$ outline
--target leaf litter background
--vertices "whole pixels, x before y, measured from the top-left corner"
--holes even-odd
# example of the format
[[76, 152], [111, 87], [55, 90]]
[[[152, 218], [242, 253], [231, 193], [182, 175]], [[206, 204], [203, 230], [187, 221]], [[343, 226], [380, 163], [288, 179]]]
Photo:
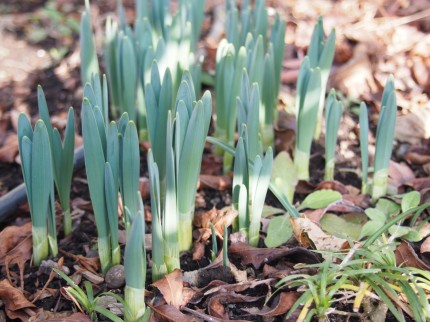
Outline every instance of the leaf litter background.
[[[221, 161], [212, 155], [210, 145], [206, 149], [196, 201], [195, 242], [193, 251], [180, 259], [185, 271], [176, 271], [164, 279], [148, 287], [148, 299], [154, 311], [154, 321], [222, 321], [226, 320], [281, 321], [298, 296], [295, 291], [278, 293], [265, 305], [265, 301], [272, 293], [274, 283], [288, 274], [297, 273], [293, 268], [296, 263], [316, 263], [322, 259], [308, 249], [313, 245], [318, 249], [341, 248], [345, 241], [338, 233], [350, 229], [350, 235], [359, 234], [363, 218], [363, 209], [369, 208], [369, 199], [360, 195], [358, 126], [356, 110], [360, 101], [364, 99], [371, 109], [371, 130], [375, 130], [383, 86], [389, 74], [395, 76], [398, 104], [398, 114], [393, 161], [390, 166], [390, 187], [400, 192], [413, 188], [421, 193], [422, 202], [430, 200], [430, 102], [430, 2], [425, 0], [371, 1], [297, 1], [268, 1], [269, 13], [278, 12], [287, 22], [286, 47], [282, 75], [282, 89], [279, 101], [280, 118], [276, 128], [276, 150], [291, 152], [294, 142], [295, 121], [288, 112], [293, 112], [296, 81], [301, 60], [306, 53], [314, 23], [319, 15], [323, 15], [326, 32], [335, 27], [337, 32], [335, 60], [328, 87], [334, 87], [342, 93], [345, 112], [340, 128], [335, 181], [323, 181], [324, 159], [323, 141], [314, 144], [311, 162], [311, 179], [309, 183], [300, 182], [296, 189], [296, 202], [300, 202], [311, 192], [322, 189], [332, 189], [342, 193], [342, 201], [328, 209], [305, 210], [305, 217], [293, 222], [294, 236], [279, 248], [253, 248], [241, 243], [240, 236], [232, 236], [229, 249], [232, 270], [223, 269], [220, 258], [210, 264], [210, 221], [215, 225], [217, 236], [222, 237], [224, 224], [231, 224], [232, 213], [222, 208], [230, 203], [231, 176], [221, 176]], [[80, 13], [84, 7], [81, 1], [59, 1], [29, 0], [21, 3], [5, 0], [0, 6], [0, 197], [22, 182], [16, 134], [17, 118], [20, 112], [28, 112], [34, 122], [37, 118], [36, 85], [41, 84], [45, 91], [54, 126], [64, 128], [68, 105], [73, 105], [78, 119], [82, 94], [79, 75], [79, 51], [78, 34]], [[66, 284], [51, 273], [52, 266], [60, 267], [77, 282], [88, 279], [98, 292], [110, 289], [120, 294], [123, 283], [122, 271], [112, 273], [104, 279], [100, 274], [95, 245], [95, 227], [86, 185], [85, 172], [81, 170], [74, 176], [72, 194], [74, 232], [72, 237], [60, 239], [60, 257], [47, 262], [40, 268], [30, 267], [31, 249], [31, 230], [27, 205], [22, 205], [18, 211], [0, 226], [0, 321], [16, 319], [23, 321], [90, 321], [87, 317], [78, 311], [61, 288]], [[206, 14], [199, 48], [205, 55], [205, 70], [213, 73], [216, 48], [223, 35], [223, 0], [206, 0]], [[402, 242], [397, 250], [398, 261], [430, 271], [430, 228], [424, 225], [421, 243]], [[115, 11], [115, 0], [92, 3], [92, 16], [99, 49], [101, 45], [104, 22], [108, 14]], [[147, 169], [144, 154], [142, 158], [141, 187], [147, 209], [146, 219], [150, 228]], [[262, 236], [270, 229], [270, 217], [263, 219]], [[133, 0], [125, 3], [130, 21], [133, 17]], [[275, 207], [280, 206], [269, 193], [267, 203]], [[115, 310], [113, 299], [106, 299], [105, 306]], [[374, 151], [374, 136], [369, 134], [370, 151]], [[335, 226], [334, 231], [322, 231], [321, 227]], [[76, 143], [81, 145], [81, 138], [77, 134]], [[152, 248], [147, 237], [147, 249]], [[148, 149], [144, 142], [141, 149]], [[125, 233], [120, 234], [124, 243]]]

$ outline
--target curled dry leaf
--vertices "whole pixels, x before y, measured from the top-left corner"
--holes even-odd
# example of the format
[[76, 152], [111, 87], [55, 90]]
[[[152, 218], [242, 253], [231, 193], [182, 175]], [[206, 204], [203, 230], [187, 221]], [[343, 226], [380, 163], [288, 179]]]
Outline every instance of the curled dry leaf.
[[430, 138], [430, 122], [427, 121], [430, 119], [430, 108], [412, 108], [409, 114], [404, 115], [400, 115], [397, 119], [396, 124], [395, 135], [395, 139], [401, 142], [407, 142], [411, 144], [418, 144], [424, 139]]
[[347, 187], [342, 183], [336, 180], [327, 180], [318, 184], [315, 189], [317, 190], [321, 190], [326, 189], [333, 190], [337, 191], [343, 195], [348, 194], [349, 192]]
[[427, 163], [430, 163], [430, 155], [425, 153], [428, 151], [422, 151], [421, 153], [417, 151], [409, 151], [404, 155], [404, 159], [410, 164], [421, 165], [423, 165]]
[[361, 207], [357, 206], [352, 202], [347, 200], [342, 199], [335, 203], [331, 204], [327, 207], [314, 210], [308, 210], [304, 211], [304, 215], [306, 218], [319, 225], [321, 219], [327, 212], [348, 213], [360, 213], [364, 211]]
[[421, 254], [428, 253], [430, 253], [430, 237], [427, 237], [422, 244], [421, 243], [420, 250]]
[[222, 239], [224, 231], [224, 226], [230, 226], [233, 222], [237, 215], [237, 211], [234, 210], [230, 207], [226, 207], [218, 211], [216, 208], [214, 208], [208, 211], [196, 213], [194, 218], [193, 225], [198, 228], [194, 233], [195, 240], [194, 245], [193, 260], [199, 260], [203, 257], [204, 253], [204, 247], [208, 242], [211, 237], [212, 233], [210, 226], [210, 222], [214, 226], [216, 235]]
[[297, 263], [305, 263], [310, 264], [319, 263], [319, 259], [316, 254], [302, 247], [295, 247], [290, 249], [286, 247], [278, 248], [256, 248], [244, 243], [238, 243], [230, 245], [229, 249], [229, 254], [232, 256], [239, 257], [243, 265], [253, 265], [254, 268], [259, 269], [263, 264], [268, 263], [286, 256], [289, 261]]
[[208, 188], [220, 191], [226, 190], [231, 188], [232, 183], [232, 179], [231, 176], [227, 175], [220, 176], [218, 175], [205, 175], [203, 174], [199, 176], [199, 180], [197, 188], [200, 189], [204, 189]]
[[312, 247], [318, 250], [329, 250], [334, 251], [342, 249], [348, 246], [348, 243], [346, 239], [340, 238], [326, 234], [320, 227], [308, 218], [291, 218], [293, 229], [295, 236], [299, 243], [305, 247]]
[[245, 311], [253, 315], [258, 315], [268, 317], [272, 317], [281, 315], [287, 313], [295, 303], [299, 296], [297, 292], [281, 292], [277, 297], [274, 305], [270, 306], [272, 307], [264, 306], [261, 310], [255, 307], [242, 309]]
[[35, 315], [38, 310], [35, 305], [28, 301], [23, 294], [8, 281], [5, 279], [0, 282], [0, 300], [4, 303], [5, 309], [7, 316], [11, 319], [19, 319], [22, 321], [28, 321], [29, 317]]
[[427, 178], [417, 178], [404, 183], [405, 186], [410, 187], [417, 191], [421, 191], [420, 192], [426, 189], [430, 188], [430, 177], [425, 177]]
[[390, 185], [393, 185], [396, 189], [400, 186], [416, 178], [413, 172], [410, 168], [409, 166], [404, 163], [399, 163], [392, 161], [390, 161], [389, 166], [389, 174], [390, 182], [389, 180]]
[[80, 255], [76, 255], [68, 252], [61, 249], [59, 249], [59, 252], [66, 256], [71, 258], [84, 268], [94, 274], [96, 274], [100, 267], [100, 262], [98, 257], [85, 257]]
[[191, 317], [182, 313], [178, 308], [172, 305], [162, 304], [164, 305], [152, 306], [151, 304], [147, 304], [151, 307], [152, 310], [155, 315], [155, 320], [153, 321], [160, 321], [183, 322], [198, 322], [203, 321], [203, 320]]
[[152, 286], [157, 288], [163, 296], [167, 304], [172, 305], [178, 309], [184, 304], [183, 293], [183, 275], [180, 269], [175, 269], [173, 272], [167, 275], [163, 278], [159, 280], [152, 284]]
[[31, 221], [22, 226], [9, 226], [4, 229], [0, 232], [0, 266], [5, 265], [6, 257], [12, 258], [18, 261], [26, 261], [30, 259], [32, 254], [32, 244]]
[[212, 282], [205, 288], [204, 296], [209, 296], [223, 292], [233, 292], [240, 293], [245, 291], [249, 289], [253, 289], [257, 287], [262, 286], [267, 288], [269, 291], [271, 286], [270, 286], [274, 279], [270, 278], [262, 280], [249, 280], [234, 284], [227, 284], [223, 282], [219, 281], [218, 285]]
[[361, 195], [344, 195], [343, 198], [345, 201], [349, 201], [350, 202], [356, 206], [361, 208], [364, 209], [370, 207], [371, 201], [370, 195], [363, 195], [359, 194]]
[[225, 309], [225, 305], [233, 303], [242, 303], [246, 302], [246, 303], [258, 301], [262, 297], [254, 297], [240, 294], [230, 291], [226, 292], [221, 292], [214, 296], [209, 299], [208, 304], [208, 310], [209, 314], [217, 318], [220, 318], [226, 320], [230, 320], [229, 316]]
[[397, 247], [396, 252], [396, 262], [400, 267], [400, 265], [408, 267], [413, 267], [424, 270], [429, 271], [430, 271], [430, 266], [423, 262], [418, 256], [413, 249], [410, 244], [404, 241]]
[[352, 58], [347, 63], [335, 70], [331, 79], [329, 87], [333, 87], [338, 89], [347, 96], [357, 98], [369, 93], [376, 93], [378, 89], [373, 76], [372, 64], [368, 56], [368, 45], [361, 43], [354, 47]]

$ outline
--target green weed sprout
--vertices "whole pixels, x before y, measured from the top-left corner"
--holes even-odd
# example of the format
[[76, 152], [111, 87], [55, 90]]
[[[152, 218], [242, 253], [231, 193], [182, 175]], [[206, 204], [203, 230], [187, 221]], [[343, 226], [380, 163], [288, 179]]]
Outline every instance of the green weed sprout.
[[336, 94], [334, 89], [332, 89], [328, 97], [327, 101], [325, 114], [326, 124], [325, 147], [325, 180], [333, 180], [334, 176], [335, 156], [335, 148], [337, 141], [337, 135], [343, 110], [342, 106], [340, 101], [336, 99]]
[[52, 127], [46, 100], [42, 87], [39, 85], [37, 91], [38, 95], [38, 106], [40, 118], [44, 121], [50, 141], [51, 152], [53, 167], [53, 175], [55, 184], [63, 212], [63, 226], [64, 234], [68, 235], [72, 233], [72, 222], [70, 210], [70, 194], [73, 171], [74, 149], [75, 140], [74, 117], [73, 107], [69, 109], [63, 143], [58, 129]]
[[321, 89], [319, 101], [318, 114], [315, 130], [314, 137], [317, 140], [320, 136], [322, 125], [322, 119], [326, 88], [328, 79], [333, 61], [335, 50], [335, 42], [336, 34], [334, 28], [326, 39], [325, 37], [322, 17], [319, 17], [313, 31], [310, 45], [308, 51], [308, 55], [311, 68], [320, 68], [321, 84]]
[[258, 155], [254, 158], [252, 165], [250, 164], [248, 154], [248, 149], [247, 129], [246, 125], [242, 125], [242, 131], [236, 147], [234, 167], [233, 188], [233, 202], [239, 214], [238, 219], [238, 225], [239, 231], [243, 231], [248, 240], [249, 244], [253, 246], [257, 246], [259, 240], [260, 222], [266, 196], [270, 181], [270, 177], [273, 160], [273, 156], [272, 149], [269, 147], [264, 158]]
[[303, 180], [309, 180], [309, 169], [310, 153], [312, 138], [315, 128], [318, 115], [318, 111], [320, 99], [320, 94], [322, 90], [321, 83], [320, 68], [311, 68], [309, 57], [305, 57], [301, 65], [297, 82], [296, 107], [296, 141], [294, 161], [298, 179]]
[[146, 262], [145, 241], [145, 223], [143, 218], [143, 214], [140, 210], [134, 217], [130, 233], [128, 234], [124, 257], [125, 275], [126, 283], [125, 292], [125, 301], [127, 305], [127, 309], [125, 312], [125, 322], [145, 321], [145, 314], [146, 310], [145, 301]]
[[227, 227], [228, 226], [224, 225], [223, 246], [222, 252], [223, 258], [223, 265], [224, 267], [228, 267], [230, 266], [228, 256], [228, 232]]
[[369, 130], [368, 113], [366, 104], [363, 102], [361, 102], [360, 107], [359, 123], [360, 127], [360, 147], [361, 155], [362, 173], [362, 177], [361, 194], [368, 194], [368, 164], [369, 160], [368, 153], [368, 134]]
[[[242, 72], [246, 65], [247, 56], [245, 47], [241, 47], [237, 52], [233, 45], [228, 43], [226, 40], [222, 40], [218, 47], [216, 57], [216, 70], [215, 75], [216, 115], [217, 113], [216, 123], [215, 136], [221, 140], [232, 146], [234, 145], [234, 140], [237, 112], [235, 101], [240, 92]], [[226, 153], [221, 149], [215, 149], [216, 154], [224, 156], [223, 165], [224, 174], [231, 170], [233, 158], [230, 154]]]
[[32, 222], [33, 254], [34, 265], [38, 266], [50, 253], [54, 256], [58, 253], [55, 218], [55, 203], [51, 150], [48, 132], [43, 120], [38, 120], [33, 131], [29, 119], [25, 114], [21, 113], [18, 120], [18, 141], [21, 160], [21, 166], [23, 174]]
[[[343, 315], [348, 314], [331, 307], [337, 301], [336, 296], [342, 294], [346, 291], [352, 292], [355, 296], [353, 303], [353, 311], [358, 312], [363, 304], [363, 298], [375, 299], [383, 302], [398, 321], [405, 321], [402, 311], [407, 313], [415, 321], [426, 321], [430, 316], [430, 307], [425, 290], [430, 289], [430, 274], [420, 269], [397, 266], [395, 253], [396, 245], [392, 240], [387, 240], [384, 235], [391, 226], [415, 213], [420, 213], [430, 205], [428, 203], [407, 210], [380, 228], [359, 247], [356, 246], [345, 252], [324, 251], [326, 258], [322, 264], [305, 265], [305, 268], [319, 268], [317, 275], [297, 274], [286, 277], [277, 283], [277, 287], [305, 287], [304, 291], [288, 313], [287, 318], [302, 305], [297, 321], [308, 321], [315, 315], [321, 320], [326, 320], [330, 314], [338, 314]], [[401, 296], [406, 298], [407, 304], [399, 299]]]
[[218, 249], [217, 238], [215, 228], [214, 226], [210, 221], [209, 226], [210, 224], [211, 234], [212, 248], [211, 252], [211, 256], [212, 262], [216, 260], [218, 253]]
[[109, 319], [114, 322], [123, 322], [123, 320], [104, 307], [98, 304], [100, 299], [105, 295], [110, 295], [112, 296], [117, 295], [109, 292], [100, 294], [94, 298], [94, 291], [92, 285], [88, 280], [84, 282], [85, 291], [80, 287], [68, 276], [63, 272], [56, 268], [52, 268], [56, 273], [69, 284], [69, 287], [65, 287], [64, 289], [69, 296], [79, 309], [82, 313], [85, 310], [92, 320], [97, 320], [97, 313], [101, 314]]
[[80, 46], [81, 68], [81, 79], [83, 85], [90, 81], [93, 74], [99, 74], [99, 68], [96, 50], [92, 31], [90, 11], [89, 0], [85, 0], [85, 9], [81, 16], [80, 35]]
[[397, 106], [394, 83], [394, 78], [390, 75], [385, 86], [381, 103], [381, 107], [377, 129], [376, 136], [375, 158], [372, 194], [372, 200], [375, 201], [386, 194], [388, 178], [388, 168], [391, 157], [394, 140], [394, 136], [396, 120]]

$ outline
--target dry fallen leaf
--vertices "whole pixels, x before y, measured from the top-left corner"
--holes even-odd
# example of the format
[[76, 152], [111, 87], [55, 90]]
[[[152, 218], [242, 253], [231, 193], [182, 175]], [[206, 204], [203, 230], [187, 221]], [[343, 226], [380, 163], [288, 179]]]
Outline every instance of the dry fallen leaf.
[[38, 310], [35, 305], [28, 301], [23, 294], [8, 281], [5, 279], [0, 282], [0, 300], [4, 303], [5, 309], [7, 316], [11, 319], [19, 319], [22, 321], [28, 321], [29, 317], [35, 315]]
[[253, 297], [245, 295], [235, 293], [235, 292], [230, 291], [228, 292], [221, 292], [210, 298], [208, 302], [208, 310], [209, 314], [217, 318], [220, 318], [226, 320], [230, 320], [229, 316], [225, 309], [225, 305], [233, 303], [242, 303], [246, 302], [246, 303], [258, 301], [262, 297]]
[[255, 307], [244, 309], [243, 310], [253, 315], [258, 315], [268, 317], [272, 317], [280, 315], [287, 313], [294, 304], [299, 297], [298, 292], [281, 292], [277, 299], [276, 304], [271, 307], [264, 306], [261, 310]]
[[430, 266], [423, 262], [418, 256], [413, 249], [410, 244], [404, 241], [397, 247], [396, 252], [396, 262], [398, 266], [413, 267], [424, 270], [429, 271], [430, 271]]
[[417, 178], [404, 183], [405, 186], [411, 187], [415, 190], [420, 192], [423, 190], [430, 188], [430, 177], [425, 177], [427, 178]]
[[76, 255], [65, 251], [61, 249], [58, 251], [67, 257], [70, 257], [87, 270], [96, 275], [100, 267], [100, 261], [98, 257], [85, 257], [80, 255]]
[[220, 191], [226, 190], [231, 188], [232, 183], [232, 179], [231, 176], [227, 175], [219, 176], [221, 175], [210, 175], [200, 174], [199, 179], [197, 187], [199, 189], [204, 189], [208, 188]]
[[326, 234], [320, 227], [308, 218], [291, 218], [292, 225], [295, 236], [299, 243], [305, 247], [313, 246], [318, 250], [329, 250], [334, 251], [342, 249], [348, 245], [347, 239], [340, 238]]
[[183, 291], [183, 275], [180, 269], [175, 269], [173, 272], [167, 275], [163, 278], [159, 280], [152, 284], [152, 286], [157, 288], [163, 296], [167, 304], [172, 305], [178, 309], [184, 304]]
[[247, 265], [252, 264], [254, 268], [259, 269], [264, 264], [283, 257], [287, 257], [291, 262], [312, 264], [319, 263], [319, 259], [313, 252], [301, 247], [295, 247], [290, 249], [286, 247], [280, 248], [259, 248], [253, 247], [245, 243], [237, 243], [231, 245], [229, 248], [229, 255], [241, 258], [242, 264]]
[[347, 96], [358, 98], [365, 94], [378, 92], [378, 88], [373, 77], [372, 63], [369, 59], [368, 52], [368, 47], [365, 43], [360, 43], [353, 49], [353, 57], [346, 63], [333, 72], [329, 86], [338, 89]]
[[342, 183], [336, 180], [325, 180], [317, 185], [315, 189], [316, 190], [322, 190], [326, 189], [333, 190], [337, 191], [343, 195], [348, 194], [349, 191], [348, 190], [346, 186]]
[[430, 253], [430, 237], [427, 237], [422, 244], [421, 243], [420, 250], [421, 254], [428, 253]]
[[149, 304], [149, 305], [154, 313], [154, 314], [159, 317], [154, 321], [160, 321], [183, 322], [193, 322], [202, 321], [202, 320], [194, 318], [184, 314], [176, 307], [172, 305], [167, 305], [167, 304], [156, 306], [151, 306], [151, 304]]
[[233, 222], [237, 215], [237, 211], [234, 210], [230, 207], [225, 207], [224, 209], [218, 210], [214, 208], [208, 211], [200, 212], [196, 213], [193, 221], [193, 225], [198, 229], [194, 231], [194, 236], [195, 238], [193, 254], [193, 260], [199, 260], [204, 256], [205, 247], [212, 235], [210, 224], [214, 226], [216, 235], [222, 239], [224, 232], [224, 226], [230, 226]]
[[20, 260], [26, 261], [30, 259], [32, 254], [31, 221], [22, 226], [9, 226], [4, 229], [0, 232], [0, 266], [5, 264], [6, 257], [19, 259]]
[[395, 139], [401, 142], [407, 142], [411, 144], [418, 144], [424, 139], [430, 138], [430, 122], [427, 121], [430, 119], [430, 108], [412, 108], [409, 114], [399, 116], [396, 121]]
[[403, 157], [409, 164], [422, 165], [427, 164], [425, 163], [430, 163], [430, 155], [428, 151], [421, 151], [417, 150], [419, 151], [408, 151]]
[[410, 168], [409, 166], [404, 163], [399, 163], [392, 161], [390, 161], [389, 166], [389, 184], [396, 188], [396, 189], [400, 186], [416, 178], [413, 172]]

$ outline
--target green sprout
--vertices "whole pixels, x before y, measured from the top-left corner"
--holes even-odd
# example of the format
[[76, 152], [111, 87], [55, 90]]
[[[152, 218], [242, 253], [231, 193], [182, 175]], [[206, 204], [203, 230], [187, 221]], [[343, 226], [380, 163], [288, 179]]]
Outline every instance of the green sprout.
[[84, 153], [88, 182], [98, 233], [98, 250], [103, 272], [105, 273], [111, 265], [120, 264], [120, 250], [118, 242], [118, 190], [120, 186], [123, 203], [126, 228], [130, 226], [132, 221], [126, 209], [132, 214], [136, 213], [139, 205], [138, 184], [140, 166], [139, 161], [139, 149], [136, 126], [133, 122], [129, 120], [128, 115], [124, 114], [119, 121], [118, 125], [113, 121], [109, 123], [107, 118], [108, 100], [107, 86], [105, 78], [101, 86], [98, 76], [94, 76], [92, 85], [88, 83], [84, 89], [84, 98], [82, 106], [82, 129], [84, 145]]
[[164, 78], [166, 72], [169, 71], [172, 83], [171, 99], [180, 85], [183, 72], [187, 70], [192, 74], [195, 88], [200, 93], [201, 73], [201, 58], [194, 55], [200, 34], [204, 11], [204, 1], [190, 0], [180, 1], [178, 13], [172, 15], [169, 10], [169, 1], [136, 1], [136, 16], [133, 28], [126, 23], [125, 11], [121, 2], [118, 6], [119, 23], [114, 22], [110, 17], [106, 21], [106, 35], [103, 55], [111, 89], [113, 106], [112, 114], [116, 117], [119, 113], [128, 112], [130, 119], [136, 122], [139, 127], [139, 138], [146, 139], [148, 134], [146, 109], [150, 108], [146, 100], [146, 95], [147, 84], [152, 82], [153, 61], [157, 61], [160, 77]]
[[81, 16], [80, 37], [80, 41], [81, 71], [81, 77], [82, 85], [90, 81], [93, 74], [99, 74], [99, 68], [96, 50], [92, 31], [90, 11], [89, 0], [85, 0], [85, 9]]
[[336, 93], [334, 89], [332, 89], [329, 95], [327, 100], [325, 116], [326, 122], [325, 149], [325, 180], [333, 180], [334, 176], [335, 158], [335, 150], [337, 139], [337, 134], [339, 127], [343, 109], [340, 101], [336, 99]]
[[159, 172], [157, 164], [154, 160], [152, 150], [148, 151], [148, 165], [150, 181], [151, 208], [153, 220], [152, 221], [152, 238], [153, 242], [152, 257], [152, 281], [160, 280], [165, 275], [180, 267], [179, 248], [179, 236], [178, 232], [179, 216], [177, 206], [176, 176], [175, 173], [175, 162], [173, 148], [173, 124], [170, 111], [169, 113], [167, 123], [166, 143], [164, 146], [166, 150], [166, 169], [165, 196], [162, 198]]
[[[234, 138], [237, 114], [237, 111], [235, 102], [240, 93], [241, 80], [243, 69], [245, 68], [247, 56], [245, 47], [241, 47], [237, 52], [232, 44], [228, 44], [226, 40], [222, 40], [219, 45], [217, 50], [216, 59], [215, 86], [216, 90], [216, 110], [217, 116], [216, 123], [215, 136], [230, 145], [234, 145]], [[231, 170], [233, 160], [232, 156], [221, 149], [216, 149], [215, 152], [219, 155], [223, 155], [223, 169], [225, 174]]]
[[50, 117], [45, 96], [42, 87], [38, 85], [38, 105], [40, 118], [43, 120], [47, 129], [50, 142], [51, 152], [53, 167], [53, 175], [55, 184], [63, 212], [63, 226], [64, 234], [68, 235], [72, 233], [72, 222], [70, 208], [70, 194], [73, 171], [74, 149], [75, 139], [74, 118], [73, 107], [69, 109], [63, 143], [61, 140], [60, 134], [57, 128], [52, 128]]
[[374, 166], [374, 172], [372, 194], [372, 200], [375, 201], [386, 194], [388, 181], [388, 168], [391, 157], [394, 140], [394, 136], [396, 120], [397, 106], [393, 76], [390, 76], [387, 81], [386, 85], [384, 89], [376, 135], [375, 159]]
[[273, 146], [274, 140], [274, 134], [273, 125], [277, 120], [277, 103], [280, 86], [280, 79], [285, 46], [285, 41], [284, 43], [286, 24], [277, 14], [270, 30], [270, 37], [268, 38], [269, 23], [265, 0], [259, 0], [255, 2], [254, 10], [251, 9], [250, 1], [242, 1], [240, 14], [240, 18], [235, 0], [226, 0], [227, 17], [226, 22], [226, 37], [229, 43], [233, 44], [236, 51], [239, 51], [242, 46], [246, 48], [247, 54], [247, 62], [246, 66], [251, 83], [257, 82], [261, 91], [260, 114], [260, 128], [263, 146], [265, 149], [269, 146]]
[[297, 82], [296, 107], [296, 143], [294, 161], [298, 179], [303, 180], [309, 180], [309, 169], [310, 153], [312, 138], [315, 128], [318, 115], [318, 111], [320, 95], [322, 89], [321, 84], [320, 68], [311, 68], [309, 57], [305, 57], [301, 65]]
[[42, 120], [38, 120], [33, 131], [29, 119], [25, 114], [21, 113], [18, 120], [18, 139], [21, 164], [31, 216], [32, 224], [33, 252], [33, 258], [34, 264], [38, 266], [50, 253], [55, 256], [58, 252], [57, 243], [55, 217], [53, 171], [50, 142], [47, 128]]
[[246, 124], [248, 131], [248, 149], [249, 153], [248, 158], [252, 160], [258, 155], [261, 155], [263, 151], [259, 127], [260, 99], [260, 93], [258, 83], [254, 83], [250, 86], [248, 75], [245, 68], [242, 73], [242, 79], [240, 95], [237, 98], [238, 124], [238, 128], [241, 128], [242, 124]]
[[273, 160], [273, 156], [272, 149], [269, 147], [263, 160], [259, 154], [254, 158], [252, 166], [249, 161], [249, 155], [247, 127], [243, 123], [241, 134], [236, 147], [234, 167], [233, 188], [233, 200], [234, 206], [238, 211], [238, 229], [244, 233], [250, 245], [257, 246], [259, 239], [260, 223], [266, 195], [269, 186]]
[[318, 111], [314, 136], [317, 140], [320, 136], [322, 125], [322, 119], [326, 88], [328, 79], [333, 61], [335, 50], [335, 43], [336, 33], [333, 29], [327, 38], [325, 37], [322, 17], [319, 17], [314, 28], [308, 52], [309, 59], [311, 68], [320, 68], [321, 84], [321, 88]]
[[369, 160], [368, 153], [368, 134], [369, 130], [368, 113], [366, 104], [363, 102], [361, 102], [360, 107], [359, 121], [360, 129], [360, 149], [361, 153], [362, 175], [362, 181], [361, 190], [362, 194], [368, 194], [368, 164]]
[[146, 321], [145, 289], [146, 273], [145, 231], [145, 224], [142, 211], [139, 211], [137, 214], [133, 215], [134, 219], [132, 225], [130, 233], [128, 234], [124, 257], [125, 274], [126, 284], [124, 293], [127, 306], [127, 310], [125, 312], [125, 322]]

